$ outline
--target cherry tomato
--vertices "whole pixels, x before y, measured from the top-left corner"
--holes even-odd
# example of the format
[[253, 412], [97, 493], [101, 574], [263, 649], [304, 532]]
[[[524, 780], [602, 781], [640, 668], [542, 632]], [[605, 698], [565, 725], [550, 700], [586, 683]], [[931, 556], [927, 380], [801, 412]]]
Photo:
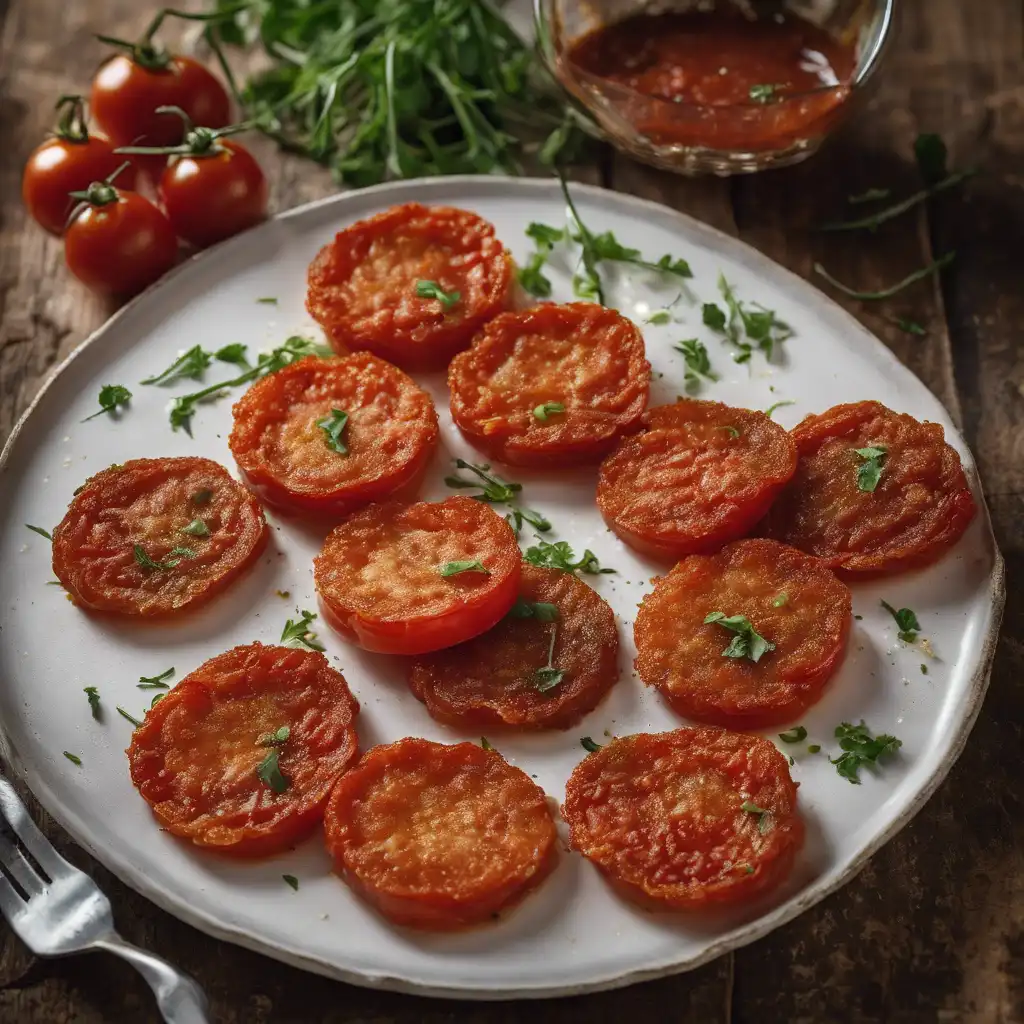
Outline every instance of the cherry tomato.
[[231, 105], [227, 92], [215, 76], [194, 59], [155, 49], [150, 43], [130, 47], [130, 53], [116, 55], [101, 66], [92, 82], [90, 104], [94, 120], [112, 140], [121, 145], [136, 144], [153, 146], [172, 145], [181, 141], [185, 132], [181, 119], [173, 115], [155, 113], [157, 106], [177, 106], [184, 110], [194, 123], [216, 128], [226, 126], [231, 120]]
[[103, 182], [95, 182], [88, 190], [86, 203], [70, 224], [65, 234], [65, 260], [72, 273], [93, 290], [121, 296], [133, 295], [155, 281], [175, 264], [178, 248], [174, 230], [166, 216], [152, 203], [137, 193], [123, 191]]
[[115, 154], [113, 144], [103, 136], [89, 133], [84, 114], [84, 100], [78, 96], [67, 96], [58, 101], [57, 109], [62, 112], [53, 136], [41, 144], [30, 156], [26, 164], [22, 181], [22, 199], [29, 213], [43, 228], [57, 235], [62, 235], [75, 204], [69, 193], [86, 189], [92, 182], [109, 178], [122, 164], [127, 164], [117, 177], [119, 187], [130, 190], [135, 187], [136, 167], [123, 156]]
[[257, 162], [245, 148], [233, 140], [218, 138], [207, 151], [172, 157], [159, 180], [158, 189], [161, 202], [178, 236], [201, 249], [232, 236], [262, 221], [266, 215], [268, 192], [266, 180]]

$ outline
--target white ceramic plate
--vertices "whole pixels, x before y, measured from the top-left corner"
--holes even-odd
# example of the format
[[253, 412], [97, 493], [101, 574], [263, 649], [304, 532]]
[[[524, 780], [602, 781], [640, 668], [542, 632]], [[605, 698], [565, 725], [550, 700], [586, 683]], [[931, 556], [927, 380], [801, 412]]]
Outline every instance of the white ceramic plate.
[[[953, 552], [927, 571], [854, 587], [855, 627], [848, 659], [804, 722], [813, 741], [834, 752], [833, 728], [847, 719], [902, 738], [900, 755], [857, 787], [840, 778], [823, 754], [793, 751], [808, 839], [789, 884], [767, 901], [705, 921], [646, 913], [618, 900], [583, 858], [566, 853], [553, 876], [505, 920], [462, 934], [434, 936], [394, 928], [361, 903], [332, 874], [318, 837], [270, 862], [240, 864], [197, 852], [160, 831], [130, 783], [125, 755], [131, 725], [112, 711], [119, 704], [140, 717], [151, 695], [135, 683], [174, 665], [178, 679], [211, 655], [255, 639], [273, 643], [296, 608], [315, 608], [310, 562], [322, 536], [273, 514], [274, 541], [259, 566], [202, 612], [172, 624], [122, 623], [77, 611], [51, 581], [50, 545], [22, 524], [56, 525], [78, 484], [104, 466], [133, 457], [200, 454], [234, 468], [227, 446], [231, 399], [201, 407], [192, 438], [170, 430], [165, 412], [170, 396], [193, 389], [190, 381], [168, 389], [137, 385], [197, 342], [210, 350], [236, 340], [266, 350], [293, 333], [320, 334], [304, 312], [306, 265], [341, 226], [408, 200], [464, 206], [490, 219], [518, 259], [530, 251], [523, 230], [533, 219], [562, 225], [563, 205], [551, 181], [467, 178], [407, 182], [340, 196], [290, 212], [184, 265], [112, 319], [70, 357], [24, 418], [6, 449], [0, 481], [1, 714], [9, 759], [52, 815], [120, 878], [169, 911], [216, 936], [357, 984], [475, 998], [551, 996], [614, 986], [687, 969], [769, 932], [842, 884], [921, 807], [958, 755], [982, 700], [1002, 604], [1002, 567], [984, 508]], [[793, 399], [775, 414], [785, 426], [838, 402], [871, 398], [943, 425], [981, 498], [972, 458], [941, 405], [878, 341], [820, 293], [753, 250], [669, 209], [597, 189], [575, 187], [581, 216], [595, 232], [609, 229], [654, 260], [666, 252], [691, 260], [693, 298], [715, 302], [718, 271], [723, 271], [742, 299], [770, 307], [795, 330], [776, 366], [757, 354], [749, 366], [736, 366], [722, 342], [701, 325], [700, 306], [684, 297], [672, 310], [683, 323], [643, 327], [655, 374], [652, 402], [670, 401], [682, 391], [684, 365], [671, 343], [693, 335], [704, 339], [722, 381], [702, 388], [703, 395], [756, 409]], [[660, 566], [638, 557], [606, 531], [593, 504], [595, 472], [518, 473], [526, 503], [549, 514], [557, 537], [593, 551], [619, 574], [587, 578], [616, 610], [622, 634], [622, 679], [608, 699], [577, 728], [561, 734], [491, 737], [498, 749], [560, 801], [567, 776], [583, 755], [579, 737], [671, 729], [681, 722], [633, 676], [631, 627], [636, 606]], [[359, 730], [364, 747], [410, 735], [451, 741], [480, 738], [438, 725], [406, 690], [399, 661], [354, 650], [324, 630], [321, 637], [363, 706]], [[639, 321], [677, 297], [676, 281], [614, 272], [607, 279], [609, 300]], [[436, 397], [444, 442], [424, 495], [441, 498], [450, 458], [475, 456], [451, 425], [442, 376], [419, 378]], [[915, 609], [938, 657], [931, 661], [898, 642], [880, 599]], [[124, 383], [136, 393], [128, 413], [84, 423], [103, 383]], [[106, 713], [103, 723], [93, 721], [82, 687], [98, 686]], [[556, 298], [570, 298], [568, 258], [555, 261]], [[283, 872], [300, 878], [298, 893], [281, 881]], [[206, 379], [230, 376], [230, 368], [213, 366]], [[66, 749], [82, 757], [78, 768], [61, 755]], [[276, 308], [255, 300], [278, 296]]]

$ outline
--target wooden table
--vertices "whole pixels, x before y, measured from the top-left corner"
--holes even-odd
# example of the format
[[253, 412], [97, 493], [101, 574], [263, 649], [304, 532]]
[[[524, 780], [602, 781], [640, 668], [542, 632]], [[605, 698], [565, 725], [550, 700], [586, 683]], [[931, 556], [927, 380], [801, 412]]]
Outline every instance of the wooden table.
[[[841, 137], [805, 166], [734, 180], [683, 180], [612, 157], [596, 170], [604, 185], [663, 201], [738, 236], [805, 277], [817, 258], [843, 280], [868, 288], [890, 284], [949, 248], [958, 250], [951, 269], [884, 304], [848, 304], [944, 402], [975, 452], [1010, 579], [1006, 617], [988, 698], [962, 759], [916, 820], [872, 860], [855, 881], [768, 938], [688, 974], [615, 992], [533, 1005], [438, 1002], [354, 988], [306, 974], [208, 937], [154, 907], [123, 885], [43, 819], [61, 851], [95, 877], [111, 898], [125, 938], [166, 956], [197, 977], [211, 997], [214, 1020], [225, 1024], [460, 1021], [669, 1020], [691, 1024], [835, 1022], [994, 1024], [1024, 1021], [1024, 806], [1021, 795], [1024, 706], [1024, 594], [1014, 589], [1024, 557], [1024, 356], [1017, 339], [1024, 320], [1024, 14], [1020, 0], [902, 0], [899, 36], [873, 100]], [[51, 369], [112, 311], [71, 280], [63, 265], [61, 245], [28, 223], [18, 197], [22, 164], [49, 126], [54, 98], [85, 86], [102, 50], [89, 37], [98, 30], [131, 38], [149, 18], [151, 5], [128, 0], [0, 0], [0, 443]], [[0, 1022], [147, 1024], [158, 1020], [149, 991], [133, 970], [108, 955], [37, 962], [0, 924]], [[966, 192], [938, 199], [871, 236], [826, 236], [812, 228], [843, 210], [845, 196], [882, 184], [908, 192], [916, 181], [910, 149], [918, 131], [939, 131], [949, 143], [953, 163], [982, 169]], [[259, 152], [273, 185], [273, 204], [279, 211], [333, 191], [327, 172], [263, 144]], [[894, 325], [897, 317], [910, 317], [927, 327], [927, 337], [911, 336]]]

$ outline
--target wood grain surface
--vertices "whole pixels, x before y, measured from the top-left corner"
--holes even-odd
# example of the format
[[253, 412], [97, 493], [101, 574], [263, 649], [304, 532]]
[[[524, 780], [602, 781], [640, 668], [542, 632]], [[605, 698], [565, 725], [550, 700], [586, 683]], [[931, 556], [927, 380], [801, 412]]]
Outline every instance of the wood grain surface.
[[[1008, 604], [989, 695], [963, 757], [917, 819], [877, 855], [855, 881], [768, 938], [688, 974], [607, 994], [529, 1004], [431, 1001], [349, 987], [304, 973], [207, 937], [135, 895], [62, 835], [32, 802], [32, 810], [65, 855], [95, 877], [111, 898], [118, 926], [127, 939], [165, 956], [196, 976], [210, 995], [217, 1024], [477, 1022], [672, 1021], [688, 1024], [874, 1024], [1017, 1024], [1024, 1021], [1024, 814], [1021, 764], [1024, 693], [1024, 538], [1024, 350], [1019, 341], [1024, 314], [1024, 18], [1020, 0], [901, 0], [898, 37], [873, 98], [841, 136], [810, 162], [794, 169], [734, 180], [683, 180], [613, 157], [593, 171], [605, 185], [661, 201], [724, 229], [806, 277], [817, 259], [842, 279], [866, 288], [889, 284], [948, 248], [958, 252], [950, 270], [884, 304], [844, 303], [934, 390], [960, 424], [976, 455], [1008, 571]], [[91, 32], [131, 36], [147, 22], [153, 5], [127, 0], [0, 0], [0, 443], [48, 372], [112, 311], [72, 280], [63, 267], [61, 245], [27, 222], [19, 197], [22, 164], [49, 127], [55, 96], [84, 87], [102, 53]], [[159, 1020], [149, 990], [131, 968], [107, 955], [36, 961], [0, 923], [0, 1023], [150, 1024]], [[812, 229], [842, 210], [845, 196], [881, 184], [900, 188], [914, 182], [911, 143], [919, 130], [942, 133], [956, 166], [976, 165], [981, 171], [964, 193], [949, 194], [871, 235], [828, 236]], [[335, 190], [326, 171], [257, 142], [278, 211]], [[924, 338], [903, 333], [893, 322], [904, 315], [928, 327]]]

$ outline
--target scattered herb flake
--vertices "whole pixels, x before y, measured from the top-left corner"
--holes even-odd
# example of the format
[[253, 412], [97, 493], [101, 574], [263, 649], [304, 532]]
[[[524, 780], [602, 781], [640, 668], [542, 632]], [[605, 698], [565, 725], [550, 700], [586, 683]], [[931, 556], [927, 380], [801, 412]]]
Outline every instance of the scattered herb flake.
[[38, 526], [30, 524], [24, 524], [28, 529], [41, 536], [52, 543], [52, 535], [46, 530]]
[[203, 505], [209, 504], [213, 496], [213, 490], [205, 488], [197, 491], [191, 496], [191, 500], [194, 504], [202, 506]]
[[429, 280], [419, 280], [416, 285], [416, 293], [418, 297], [438, 300], [445, 309], [451, 309], [460, 301], [461, 295], [460, 291], [445, 292], [437, 282]]
[[286, 725], [280, 727], [272, 732], [266, 733], [257, 738], [256, 745], [260, 747], [270, 747], [282, 745], [290, 738], [290, 727]]
[[802, 742], [807, 736], [807, 729], [801, 725], [798, 725], [785, 732], [778, 734], [780, 739], [786, 743], [791, 743]]
[[779, 408], [796, 404], [795, 400], [782, 400], [777, 402], [776, 402], [770, 406], [765, 410], [765, 414], [768, 418], [772, 418], [773, 413]]
[[286, 590], [279, 590], [275, 590], [275, 595], [282, 599], [287, 600], [291, 597], [290, 591]]
[[246, 369], [251, 369], [247, 355], [247, 345], [243, 343], [233, 343], [220, 348], [215, 354], [215, 358], [219, 361], [240, 366]]
[[671, 312], [667, 309], [660, 309], [653, 312], [645, 321], [647, 324], [660, 326], [668, 324], [671, 320]]
[[212, 361], [212, 356], [199, 345], [195, 345], [184, 353], [163, 371], [140, 381], [141, 385], [166, 385], [185, 378], [199, 381]]
[[815, 754], [820, 752], [821, 748], [820, 744], [810, 744], [807, 749], [809, 754]]
[[617, 571], [613, 569], [602, 568], [596, 555], [587, 548], [579, 560], [575, 560], [575, 553], [567, 541], [561, 541], [550, 543], [538, 538], [539, 543], [528, 548], [524, 556], [525, 560], [531, 564], [537, 566], [558, 569], [568, 572], [581, 572], [585, 574], [611, 574]]
[[683, 354], [686, 366], [685, 379], [685, 384], [688, 390], [695, 390], [699, 388], [702, 377], [715, 382], [720, 378], [712, 371], [706, 346], [696, 338], [682, 340], [672, 347]]
[[101, 408], [95, 413], [85, 418], [82, 422], [87, 422], [105, 413], [115, 414], [118, 409], [128, 405], [132, 397], [132, 393], [124, 386], [107, 384], [100, 389], [98, 400]]
[[167, 689], [169, 685], [166, 680], [173, 676], [175, 671], [174, 666], [153, 677], [140, 677], [136, 688], [145, 689]]
[[77, 766], [82, 766], [82, 761], [79, 756], [67, 751], [64, 751], [63, 754], [64, 757]]
[[121, 716], [127, 720], [136, 728], [140, 727], [142, 723], [131, 715], [126, 710], [119, 706], [116, 706], [116, 710]]
[[141, 568], [149, 570], [167, 571], [177, 566], [183, 558], [195, 558], [195, 553], [187, 547], [173, 547], [165, 560], [161, 562], [153, 560], [141, 545], [136, 544], [133, 548], [134, 557], [136, 562]]
[[883, 599], [880, 604], [894, 619], [898, 627], [898, 638], [906, 643], [913, 643], [917, 640], [921, 627], [915, 613], [909, 608], [896, 609]]
[[566, 409], [565, 405], [560, 402], [546, 402], [535, 407], [533, 411], [534, 417], [541, 422], [547, 422], [550, 415], [564, 413]]
[[772, 604], [775, 608], [783, 607], [789, 602], [789, 596], [788, 592], [780, 592], [773, 601]]
[[490, 472], [490, 464], [471, 464], [458, 457], [455, 461], [456, 469], [466, 469], [479, 479], [470, 480], [458, 475], [452, 475], [445, 478], [445, 484], [452, 489], [480, 489], [480, 493], [472, 495], [474, 499], [493, 504], [504, 504], [512, 510], [507, 517], [518, 536], [521, 531], [523, 522], [527, 522], [540, 532], [548, 532], [551, 528], [552, 524], [545, 516], [534, 510], [520, 506], [518, 502], [518, 496], [522, 489], [522, 485], [516, 482], [506, 481]]
[[439, 568], [439, 572], [442, 577], [449, 577], [468, 572], [483, 573], [481, 574], [490, 575], [490, 570], [485, 567], [480, 560], [463, 560], [459, 561], [451, 561], [446, 563]]
[[202, 519], [197, 517], [190, 522], [187, 526], [181, 528], [179, 532], [192, 536], [201, 537], [209, 537], [211, 533], [208, 527]]
[[331, 410], [331, 414], [316, 421], [316, 426], [324, 433], [327, 446], [341, 455], [349, 455], [349, 450], [342, 437], [349, 420], [347, 412], [335, 408]]
[[[289, 874], [282, 874], [282, 878], [287, 885], [297, 892], [299, 888], [299, 881], [296, 876]], [[264, 299], [259, 301], [265, 301]]]
[[260, 297], [256, 299], [256, 302], [260, 304], [274, 305], [278, 305], [278, 299], [275, 297], [271, 297]]
[[883, 470], [888, 451], [886, 445], [876, 445], [853, 450], [859, 456], [863, 461], [857, 470], [857, 483], [858, 489], [864, 492], [874, 492], [878, 486]]
[[321, 652], [326, 650], [317, 638], [317, 634], [312, 629], [312, 622], [319, 616], [307, 610], [302, 610], [300, 618], [296, 620], [288, 619], [281, 635], [280, 642], [285, 647]]
[[583, 736], [580, 741], [582, 746], [588, 753], [592, 753], [602, 749], [603, 745], [597, 743], [589, 736]]
[[741, 435], [739, 430], [734, 426], [727, 425], [716, 428], [725, 431], [733, 438], [739, 438]]
[[534, 297], [547, 298], [552, 294], [551, 282], [542, 272], [551, 255], [554, 245], [563, 240], [565, 236], [565, 231], [544, 224], [533, 222], [528, 225], [525, 234], [535, 242], [535, 250], [526, 264], [517, 270], [517, 277], [521, 286]]
[[557, 606], [553, 604], [544, 602], [533, 602], [527, 601], [519, 596], [508, 614], [512, 618], [528, 619], [534, 618], [541, 622], [553, 622], [558, 620], [559, 614]]
[[876, 765], [880, 757], [891, 755], [902, 745], [901, 741], [892, 735], [883, 734], [873, 738], [869, 729], [863, 720], [856, 726], [846, 722], [836, 727], [835, 736], [840, 742], [840, 747], [843, 752], [838, 758], [829, 758], [830, 762], [836, 766], [838, 774], [852, 783], [860, 785], [859, 770], [865, 765]]
[[778, 90], [784, 88], [784, 84], [753, 84], [749, 90], [749, 98], [752, 102], [766, 105], [774, 102], [778, 102], [781, 98], [778, 94]]
[[487, 738], [482, 736], [480, 740], [480, 744], [482, 749], [492, 751], [495, 749], [492, 745]]
[[717, 304], [711, 303], [705, 303], [702, 307], [702, 316], [704, 325], [718, 332], [725, 332], [727, 322], [725, 313]]
[[758, 829], [761, 834], [765, 834], [770, 829], [771, 823], [771, 813], [768, 809], [762, 808], [750, 801], [744, 801], [741, 805], [740, 809], [747, 813], [758, 816]]
[[722, 656], [733, 658], [747, 658], [756, 664], [766, 652], [775, 650], [775, 644], [769, 642], [756, 632], [750, 620], [742, 615], [726, 616], [723, 612], [715, 611], [706, 616], [704, 623], [718, 625], [735, 634], [728, 645], [722, 652]]
[[281, 772], [279, 764], [279, 751], [274, 747], [269, 752], [257, 766], [256, 771], [258, 778], [276, 794], [281, 794], [289, 788], [290, 780]]
[[929, 670], [927, 664], [921, 662], [920, 666], [920, 670], [922, 674], [927, 675]]
[[101, 720], [101, 700], [98, 692], [98, 688], [94, 686], [86, 686], [83, 691], [87, 696], [92, 716], [95, 720]]

